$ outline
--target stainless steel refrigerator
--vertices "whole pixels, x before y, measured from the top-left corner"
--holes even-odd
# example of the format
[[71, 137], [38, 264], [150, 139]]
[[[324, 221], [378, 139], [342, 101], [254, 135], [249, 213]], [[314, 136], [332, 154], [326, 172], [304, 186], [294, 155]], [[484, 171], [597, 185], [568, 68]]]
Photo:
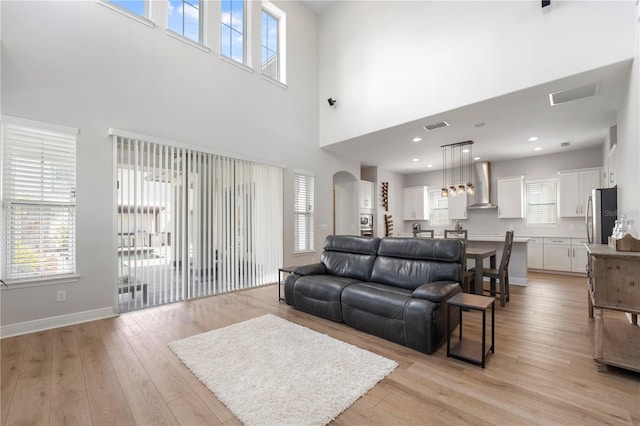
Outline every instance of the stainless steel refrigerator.
[[587, 239], [590, 244], [608, 244], [608, 236], [611, 236], [617, 217], [617, 188], [604, 188], [602, 189], [593, 189], [587, 203], [586, 217]]

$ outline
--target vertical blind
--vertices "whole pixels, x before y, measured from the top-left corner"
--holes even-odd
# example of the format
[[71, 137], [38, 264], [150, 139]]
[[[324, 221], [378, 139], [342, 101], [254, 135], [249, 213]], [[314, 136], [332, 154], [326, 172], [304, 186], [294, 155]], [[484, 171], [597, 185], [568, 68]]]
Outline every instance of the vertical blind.
[[76, 273], [76, 143], [77, 129], [69, 129], [44, 124], [40, 126], [2, 121], [2, 154], [3, 158], [2, 189], [3, 213], [2, 278], [7, 279], [35, 279]]
[[118, 136], [113, 136], [116, 144], [118, 189], [117, 198], [118, 270], [118, 294], [120, 311], [125, 311], [197, 297], [247, 288], [275, 282], [278, 269], [282, 264], [282, 168], [171, 146]]
[[553, 224], [557, 223], [557, 181], [553, 179], [530, 181], [526, 183], [527, 215], [527, 224]]
[[314, 177], [309, 174], [297, 172], [294, 175], [294, 252], [310, 251], [314, 250]]

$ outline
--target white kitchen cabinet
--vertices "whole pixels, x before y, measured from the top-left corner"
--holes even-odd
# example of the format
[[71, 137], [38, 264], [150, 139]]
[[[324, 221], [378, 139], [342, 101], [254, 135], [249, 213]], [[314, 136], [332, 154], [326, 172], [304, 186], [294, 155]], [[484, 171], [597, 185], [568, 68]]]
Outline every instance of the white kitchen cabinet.
[[403, 212], [402, 219], [405, 220], [429, 220], [429, 207], [428, 186], [419, 186], [417, 187], [413, 187], [403, 188], [402, 193]]
[[558, 172], [559, 177], [560, 217], [583, 217], [586, 213], [586, 206], [588, 197], [591, 193], [592, 189], [601, 187], [601, 180], [602, 168], [594, 168], [590, 169], [586, 169]]
[[544, 259], [543, 238], [530, 238], [527, 245], [527, 268], [536, 269], [544, 269]]
[[547, 270], [571, 272], [572, 268], [571, 243], [571, 238], [544, 238], [543, 246], [544, 254], [543, 253], [544, 269]]
[[524, 176], [518, 176], [514, 177], [502, 178], [497, 179], [497, 191], [498, 213], [498, 218], [524, 218]]
[[447, 203], [448, 203], [448, 214], [449, 220], [454, 220], [467, 219], [467, 207], [468, 203], [467, 194], [465, 193], [454, 196], [449, 195]]
[[374, 183], [367, 181], [360, 181], [360, 209], [374, 209]]
[[586, 238], [580, 239], [571, 238], [571, 242], [572, 258], [572, 262], [571, 271], [573, 272], [586, 273], [587, 271], [588, 254], [585, 245], [588, 242]]

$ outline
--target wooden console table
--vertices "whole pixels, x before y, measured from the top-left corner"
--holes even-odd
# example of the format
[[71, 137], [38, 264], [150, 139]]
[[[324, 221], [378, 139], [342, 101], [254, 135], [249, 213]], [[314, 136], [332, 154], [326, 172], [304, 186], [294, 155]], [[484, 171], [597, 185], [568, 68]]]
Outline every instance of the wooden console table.
[[[589, 257], [588, 266], [588, 295], [589, 318], [594, 318], [594, 357], [599, 371], [606, 370], [606, 365], [610, 365], [640, 372], [640, 328], [637, 324], [637, 315], [640, 311], [640, 252], [629, 252], [617, 251], [606, 245], [594, 244], [588, 244], [587, 249]], [[605, 309], [632, 313], [633, 323], [620, 323], [605, 330], [603, 315]]]

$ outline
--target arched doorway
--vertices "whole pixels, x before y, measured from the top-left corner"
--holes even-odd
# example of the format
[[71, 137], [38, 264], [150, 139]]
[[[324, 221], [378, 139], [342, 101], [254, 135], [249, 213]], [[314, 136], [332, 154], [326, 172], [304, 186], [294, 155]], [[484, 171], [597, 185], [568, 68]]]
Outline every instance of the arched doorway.
[[337, 235], [359, 235], [359, 180], [351, 173], [344, 171], [340, 171], [333, 174], [334, 216], [334, 226], [333, 233]]

